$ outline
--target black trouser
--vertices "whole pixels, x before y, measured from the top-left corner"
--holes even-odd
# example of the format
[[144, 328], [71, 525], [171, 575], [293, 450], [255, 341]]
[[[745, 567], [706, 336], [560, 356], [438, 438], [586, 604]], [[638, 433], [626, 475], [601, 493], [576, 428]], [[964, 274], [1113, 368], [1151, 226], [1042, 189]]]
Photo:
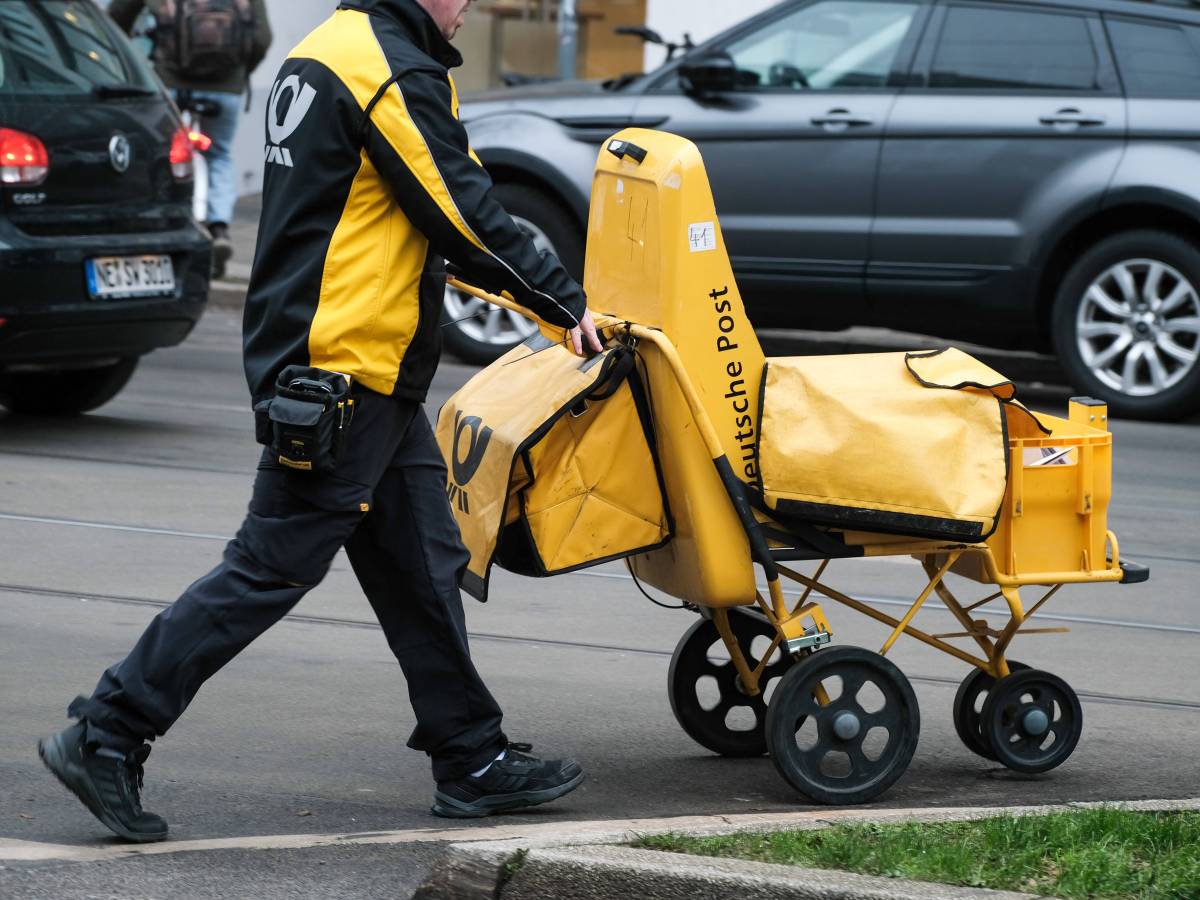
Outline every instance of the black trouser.
[[421, 406], [356, 389], [356, 413], [347, 447], [334, 475], [317, 475], [280, 468], [266, 452], [260, 465], [246, 520], [226, 549], [223, 562], [155, 618], [126, 659], [103, 674], [92, 698], [78, 698], [69, 709], [73, 717], [86, 719], [101, 742], [127, 748], [166, 733], [205, 681], [284, 615], [324, 577], [337, 551], [343, 546], [406, 677], [417, 724], [408, 746], [431, 754], [435, 780], [456, 779], [489, 763], [504, 746], [500, 709], [484, 685], [470, 658], [458, 577], [468, 559], [445, 492], [447, 470]]

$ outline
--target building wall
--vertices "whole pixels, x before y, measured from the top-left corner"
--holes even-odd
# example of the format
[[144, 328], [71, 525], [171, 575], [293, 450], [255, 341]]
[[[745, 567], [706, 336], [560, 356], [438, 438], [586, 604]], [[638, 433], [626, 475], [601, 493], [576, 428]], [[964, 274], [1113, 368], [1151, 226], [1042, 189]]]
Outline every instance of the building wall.
[[576, 6], [582, 14], [597, 13], [604, 17], [597, 19], [585, 19], [584, 30], [583, 54], [579, 61], [579, 77], [586, 79], [604, 79], [639, 70], [642, 64], [639, 38], [616, 35], [615, 28], [630, 25], [639, 26], [645, 24], [647, 0], [581, 0]]
[[337, 0], [266, 0], [274, 40], [267, 57], [251, 78], [250, 111], [243, 114], [235, 143], [234, 156], [240, 179], [240, 194], [260, 193], [264, 163], [266, 102], [280, 65], [289, 53], [307, 33], [331, 14], [337, 5]]
[[[680, 40], [686, 31], [699, 43], [728, 27], [775, 4], [779, 0], [741, 0], [737, 4], [723, 0], [580, 0], [580, 10], [604, 10], [604, 18], [587, 26], [596, 29], [579, 67], [582, 78], [608, 77], [632, 67], [637, 55], [629, 53], [634, 39], [614, 37], [610, 31], [617, 25], [638, 22], [644, 5], [646, 24], [669, 40]], [[234, 149], [240, 194], [253, 194], [261, 190], [266, 102], [279, 67], [294, 45], [335, 10], [338, 0], [266, 0], [275, 39], [267, 57], [251, 79], [250, 111], [243, 113]], [[476, 9], [469, 19], [467, 33], [460, 34], [458, 44], [472, 57], [457, 78], [463, 89], [484, 87], [489, 80], [485, 56], [489, 51], [490, 16]], [[653, 45], [645, 45], [645, 66], [647, 71], [660, 65], [666, 56], [662, 49]], [[103, 7], [108, 0], [96, 0]]]
[[[634, 39], [610, 37], [611, 28], [640, 17], [642, 2], [646, 7], [646, 24], [670, 40], [679, 40], [687, 30], [698, 43], [741, 20], [774, 5], [779, 0], [740, 0], [736, 3], [717, 0], [580, 0], [581, 9], [597, 8], [606, 10], [605, 19], [596, 23], [596, 53], [581, 61], [581, 74], [585, 77], [606, 77], [627, 66], [622, 54]], [[266, 101], [280, 64], [294, 46], [312, 29], [332, 13], [339, 0], [266, 0], [275, 38], [269, 55], [251, 79], [251, 108], [243, 117], [235, 145], [235, 159], [240, 178], [240, 191], [244, 194], [256, 193], [261, 189]], [[459, 45], [476, 57], [487, 45], [485, 36], [487, 15], [481, 10], [472, 10], [469, 25], [473, 33], [460, 35]], [[485, 76], [477, 58], [458, 79], [466, 87], [482, 86]], [[645, 56], [647, 70], [658, 66], [665, 57], [661, 48], [647, 44]]]
[[[275, 37], [271, 52], [252, 78], [251, 109], [243, 117], [235, 144], [235, 159], [240, 179], [239, 189], [243, 195], [260, 191], [262, 176], [266, 101], [280, 64], [294, 46], [336, 8], [338, 0], [266, 0]], [[603, 12], [603, 18], [589, 22], [586, 27], [593, 30], [581, 48], [580, 75], [586, 78], [610, 77], [638, 66], [640, 59], [636, 38], [616, 37], [611, 30], [621, 24], [641, 24], [647, 0], [579, 0], [581, 12]], [[455, 41], [467, 58], [466, 66], [456, 72], [456, 80], [463, 91], [488, 87], [491, 81], [491, 40], [492, 18], [484, 9], [472, 9], [466, 28]], [[514, 48], [507, 67], [536, 74], [529, 64], [530, 53], [519, 53], [519, 25], [532, 23], [509, 22], [501, 29], [508, 28]], [[547, 24], [548, 34], [544, 68], [548, 74], [557, 71], [557, 40], [553, 25]]]
[[[689, 33], [695, 42], [699, 43], [751, 16], [777, 4], [780, 0], [740, 0], [736, 3], [725, 0], [648, 0], [647, 11], [647, 26], [656, 31], [667, 41], [681, 42], [684, 32]], [[661, 47], [646, 44], [645, 63], [647, 72], [660, 65], [665, 59], [665, 52]]]

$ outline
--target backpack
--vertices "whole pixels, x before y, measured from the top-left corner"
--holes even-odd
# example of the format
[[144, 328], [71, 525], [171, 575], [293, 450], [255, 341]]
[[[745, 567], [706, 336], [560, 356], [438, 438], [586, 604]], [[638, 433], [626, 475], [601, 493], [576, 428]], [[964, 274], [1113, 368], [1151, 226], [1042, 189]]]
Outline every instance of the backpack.
[[247, 64], [252, 52], [254, 29], [254, 13], [250, 0], [165, 0], [156, 12], [156, 58], [174, 68], [183, 76], [200, 80], [220, 80]]

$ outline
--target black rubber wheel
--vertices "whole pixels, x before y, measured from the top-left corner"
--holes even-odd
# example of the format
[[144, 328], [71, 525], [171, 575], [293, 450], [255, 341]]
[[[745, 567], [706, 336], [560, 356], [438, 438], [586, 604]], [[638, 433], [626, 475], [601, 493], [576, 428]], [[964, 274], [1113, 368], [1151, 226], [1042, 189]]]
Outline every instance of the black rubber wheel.
[[[443, 334], [446, 349], [466, 362], [481, 365], [490, 364], [523, 341], [536, 330], [530, 323], [506, 312], [484, 306], [449, 288], [443, 309]], [[582, 280], [585, 243], [585, 236], [579, 224], [559, 201], [537, 188], [510, 183], [495, 185], [491, 194], [531, 237], [540, 251], [547, 251], [558, 257], [573, 278]], [[489, 315], [494, 321], [490, 336], [486, 326]], [[477, 317], [459, 321], [477, 311]]]
[[[953, 713], [953, 721], [957, 734], [967, 748], [978, 755], [994, 761], [996, 758], [987, 740], [983, 737], [981, 729], [981, 718], [982, 708], [988, 694], [996, 681], [989, 673], [977, 668], [967, 675], [961, 683], [954, 698]], [[1010, 672], [1028, 670], [1029, 666], [1009, 659], [1008, 663]]]
[[1074, 751], [1082, 731], [1082, 709], [1076, 693], [1060, 677], [1035, 669], [1026, 669], [1011, 674], [992, 687], [981, 713], [982, 729], [996, 760], [1013, 771], [1031, 774], [1046, 772], [1062, 764]]
[[1107, 237], [1082, 255], [1068, 271], [1057, 292], [1052, 317], [1052, 336], [1059, 358], [1070, 379], [1080, 391], [1109, 403], [1111, 413], [1124, 417], [1167, 420], [1180, 418], [1200, 409], [1200, 247], [1168, 231], [1134, 230]]
[[131, 357], [103, 367], [45, 372], [0, 373], [0, 404], [15, 413], [66, 416], [76, 415], [96, 409], [115, 397], [130, 380], [138, 364], [138, 357]]
[[[905, 773], [917, 746], [920, 728], [919, 704], [908, 680], [895, 665], [881, 655], [862, 648], [843, 646], [822, 649], [793, 666], [776, 688], [768, 711], [766, 731], [772, 759], [779, 773], [797, 790], [818, 803], [842, 805], [869, 802], [892, 786]], [[823, 707], [814, 695], [823, 686], [830, 701]]]
[[[738, 675], [713, 621], [702, 619], [689, 628], [678, 643], [671, 660], [668, 678], [669, 699], [673, 713], [686, 734], [702, 746], [720, 755], [731, 757], [758, 757], [767, 752], [765, 729], [767, 714], [766, 696], [773, 680], [781, 678], [794, 663], [792, 657], [777, 649], [774, 658], [767, 665], [760, 680], [761, 693], [753, 697], [743, 692]], [[732, 609], [729, 616], [731, 628], [744, 655], [753, 669], [761, 658], [753, 652], [756, 638], [774, 639], [775, 630], [764, 617]], [[715, 698], [699, 696], [702, 690], [716, 694]], [[734, 723], [728, 720], [738, 710]], [[766, 648], [760, 639], [760, 653]]]

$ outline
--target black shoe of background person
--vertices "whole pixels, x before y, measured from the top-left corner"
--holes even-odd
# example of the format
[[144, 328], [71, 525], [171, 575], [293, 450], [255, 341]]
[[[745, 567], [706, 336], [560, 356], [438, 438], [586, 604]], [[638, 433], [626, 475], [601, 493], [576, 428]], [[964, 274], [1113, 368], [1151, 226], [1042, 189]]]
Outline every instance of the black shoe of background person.
[[207, 226], [213, 242], [213, 264], [212, 277], [215, 281], [225, 278], [227, 265], [233, 255], [234, 249], [229, 235], [228, 224], [220, 222], [214, 222]]
[[542, 760], [527, 753], [532, 747], [527, 744], [509, 744], [503, 759], [496, 761], [479, 777], [470, 776], [457, 780], [438, 783], [431, 812], [436, 815], [449, 818], [475, 818], [547, 803], [572, 791], [584, 781], [585, 773], [575, 760]]
[[123, 759], [99, 754], [86, 742], [86, 723], [80, 721], [59, 733], [38, 742], [38, 752], [45, 766], [107, 827], [126, 840], [141, 843], [161, 841], [167, 838], [168, 824], [163, 818], [143, 810], [140, 801], [140, 790], [143, 780], [143, 764], [151, 749], [146, 743], [131, 751]]

